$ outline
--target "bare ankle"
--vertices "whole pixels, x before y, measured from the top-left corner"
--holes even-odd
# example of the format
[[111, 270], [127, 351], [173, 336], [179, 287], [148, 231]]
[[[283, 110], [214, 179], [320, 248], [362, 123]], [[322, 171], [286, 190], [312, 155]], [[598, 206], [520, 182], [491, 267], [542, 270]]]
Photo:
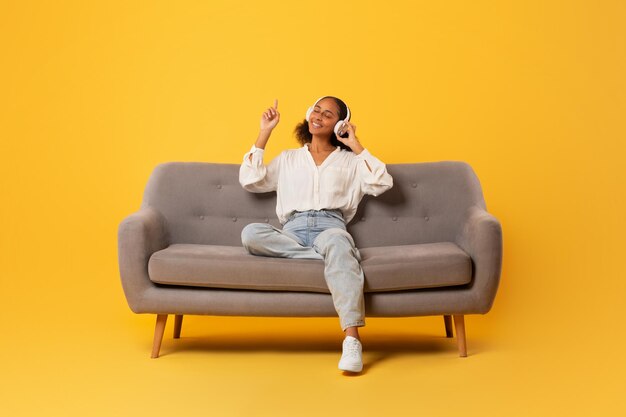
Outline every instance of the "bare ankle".
[[351, 336], [357, 338], [359, 341], [360, 339], [358, 331], [358, 327], [354, 326], [355, 327], [350, 327], [346, 328], [344, 332], [346, 336]]

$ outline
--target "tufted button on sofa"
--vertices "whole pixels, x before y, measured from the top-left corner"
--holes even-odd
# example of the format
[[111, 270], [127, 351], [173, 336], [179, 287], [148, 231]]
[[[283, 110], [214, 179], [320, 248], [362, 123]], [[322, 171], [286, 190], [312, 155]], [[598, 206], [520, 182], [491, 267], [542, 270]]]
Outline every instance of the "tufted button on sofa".
[[[241, 245], [241, 231], [248, 223], [265, 222], [280, 228], [275, 211], [276, 193], [259, 194], [246, 192], [238, 183], [239, 165], [192, 162], [172, 162], [158, 165], [150, 176], [140, 209], [122, 220], [118, 229], [118, 252], [121, 281], [130, 309], [136, 313], [157, 314], [152, 357], [158, 357], [167, 318], [171, 314], [175, 315], [174, 338], [180, 338], [183, 315], [218, 315], [324, 317], [337, 316], [323, 275], [324, 263], [319, 260], [271, 258], [249, 255]], [[366, 317], [398, 317], [443, 315], [446, 337], [452, 337], [453, 319], [460, 356], [466, 356], [464, 314], [486, 314], [491, 308], [500, 280], [502, 255], [502, 233], [499, 221], [487, 212], [479, 180], [468, 163], [454, 161], [388, 165], [387, 169], [394, 179], [394, 187], [378, 197], [365, 196], [348, 228], [361, 254], [365, 280], [364, 286]]]

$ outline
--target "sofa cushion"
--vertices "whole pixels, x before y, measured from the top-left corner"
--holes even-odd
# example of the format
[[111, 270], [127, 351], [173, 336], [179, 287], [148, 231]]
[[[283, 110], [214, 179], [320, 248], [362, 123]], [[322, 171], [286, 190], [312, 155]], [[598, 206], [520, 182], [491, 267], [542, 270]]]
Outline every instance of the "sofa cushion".
[[[157, 284], [223, 288], [330, 293], [324, 278], [324, 262], [320, 260], [274, 258], [250, 255], [243, 247], [193, 244], [174, 244], [153, 254], [149, 259], [148, 268], [150, 279]], [[470, 283], [472, 271], [471, 258], [454, 243], [448, 242], [422, 244], [365, 248], [360, 250], [365, 278], [364, 292], [378, 292], [461, 285]]]

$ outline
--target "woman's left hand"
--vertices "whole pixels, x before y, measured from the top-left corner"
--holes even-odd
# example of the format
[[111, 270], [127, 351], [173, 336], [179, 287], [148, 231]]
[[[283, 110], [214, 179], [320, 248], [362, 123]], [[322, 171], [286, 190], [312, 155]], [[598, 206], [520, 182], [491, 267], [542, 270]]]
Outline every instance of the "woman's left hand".
[[349, 121], [345, 123], [348, 125], [346, 132], [350, 135], [346, 138], [344, 138], [337, 136], [337, 138], [339, 141], [352, 149], [353, 152], [358, 155], [362, 152], [364, 148], [363, 148], [355, 134], [356, 126]]

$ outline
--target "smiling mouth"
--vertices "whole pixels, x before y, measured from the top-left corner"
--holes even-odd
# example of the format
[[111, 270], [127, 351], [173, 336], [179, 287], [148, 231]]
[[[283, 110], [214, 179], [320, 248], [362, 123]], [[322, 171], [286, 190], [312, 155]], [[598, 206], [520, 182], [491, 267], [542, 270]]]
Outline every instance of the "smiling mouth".
[[322, 126], [314, 122], [312, 122], [312, 126], [316, 128], [318, 128], [322, 127]]

